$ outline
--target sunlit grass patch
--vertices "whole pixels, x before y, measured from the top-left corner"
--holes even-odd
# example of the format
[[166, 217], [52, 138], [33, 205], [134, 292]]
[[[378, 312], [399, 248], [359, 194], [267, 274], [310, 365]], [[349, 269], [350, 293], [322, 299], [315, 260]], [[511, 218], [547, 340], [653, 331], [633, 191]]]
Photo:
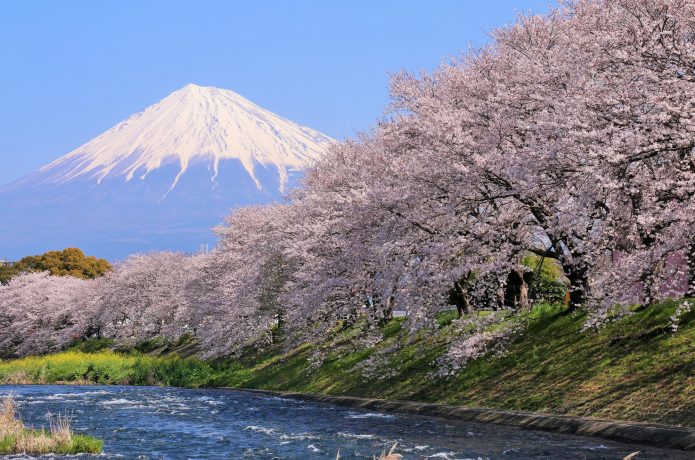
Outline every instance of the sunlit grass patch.
[[212, 376], [212, 368], [202, 360], [172, 356], [153, 356], [136, 353], [120, 353], [110, 350], [103, 350], [92, 354], [74, 350], [43, 356], [33, 356], [0, 362], [0, 384], [23, 384], [27, 383], [42, 384], [58, 383], [89, 384], [165, 385], [170, 386], [195, 387], [208, 386]]

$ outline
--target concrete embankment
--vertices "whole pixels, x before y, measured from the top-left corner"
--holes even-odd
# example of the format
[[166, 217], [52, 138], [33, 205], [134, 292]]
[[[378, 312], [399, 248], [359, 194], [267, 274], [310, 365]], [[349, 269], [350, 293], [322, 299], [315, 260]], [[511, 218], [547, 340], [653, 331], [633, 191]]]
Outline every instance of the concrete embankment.
[[480, 408], [470, 408], [461, 406], [403, 401], [397, 401], [341, 396], [318, 395], [305, 393], [244, 389], [238, 390], [317, 402], [382, 411], [402, 412], [482, 423], [489, 423], [550, 431], [567, 434], [591, 436], [631, 443], [637, 443], [675, 449], [695, 449], [695, 428], [581, 417], [543, 414]]

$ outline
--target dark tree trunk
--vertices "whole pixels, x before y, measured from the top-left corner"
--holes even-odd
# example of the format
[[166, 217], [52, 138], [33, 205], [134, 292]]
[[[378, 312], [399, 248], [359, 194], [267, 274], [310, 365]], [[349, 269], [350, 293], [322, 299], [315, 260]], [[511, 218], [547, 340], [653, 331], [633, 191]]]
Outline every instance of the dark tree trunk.
[[527, 309], [529, 306], [529, 286], [525, 279], [523, 275], [521, 277], [522, 281], [519, 290], [519, 307], [522, 309]]
[[84, 334], [84, 337], [89, 338], [94, 337], [98, 339], [101, 339], [101, 326], [99, 325], [89, 325], [87, 329]]
[[457, 310], [458, 318], [462, 317], [464, 313], [468, 315], [472, 314], [472, 305], [470, 300], [469, 283], [472, 273], [470, 271], [459, 280], [454, 283], [454, 296], [453, 296]]
[[389, 320], [393, 319], [393, 311], [395, 303], [395, 298], [392, 294], [388, 299], [386, 303], [384, 313], [384, 319]]
[[504, 302], [508, 305], [515, 308], [528, 308], [530, 304], [529, 301], [529, 289], [528, 274], [520, 265], [511, 270], [507, 278], [504, 295]]
[[585, 303], [589, 296], [590, 292], [588, 273], [588, 268], [583, 264], [579, 264], [577, 265], [569, 263], [567, 264], [563, 263], [563, 268], [566, 276], [570, 282], [569, 295], [569, 310], [571, 311]]
[[281, 331], [284, 323], [283, 315], [281, 310], [277, 310], [279, 311], [274, 315], [276, 322], [276, 327], [270, 329], [269, 334], [270, 344], [274, 344], [279, 341]]
[[500, 285], [497, 291], [496, 298], [497, 305], [497, 309], [500, 310], [504, 308], [505, 298], [505, 285], [503, 285], [500, 281]]

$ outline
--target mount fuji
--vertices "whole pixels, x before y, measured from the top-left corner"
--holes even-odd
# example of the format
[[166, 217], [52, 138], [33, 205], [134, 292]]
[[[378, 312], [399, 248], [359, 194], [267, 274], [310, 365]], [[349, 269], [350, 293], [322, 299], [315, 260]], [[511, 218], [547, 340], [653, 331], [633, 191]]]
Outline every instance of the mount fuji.
[[166, 249], [192, 252], [215, 241], [212, 229], [236, 206], [265, 203], [281, 200], [284, 192], [295, 183], [302, 171], [324, 155], [333, 140], [317, 131], [300, 125], [261, 108], [233, 91], [189, 84], [141, 112], [137, 113], [90, 141], [26, 177], [0, 188], [0, 256], [11, 259], [48, 250], [74, 246], [102, 257], [118, 259], [130, 253]]

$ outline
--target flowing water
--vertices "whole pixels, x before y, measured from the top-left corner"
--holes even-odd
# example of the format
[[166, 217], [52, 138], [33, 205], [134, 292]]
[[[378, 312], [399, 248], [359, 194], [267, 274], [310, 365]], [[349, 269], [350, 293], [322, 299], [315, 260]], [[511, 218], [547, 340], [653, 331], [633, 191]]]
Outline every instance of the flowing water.
[[[338, 449], [344, 459], [367, 459], [398, 442], [398, 452], [408, 459], [620, 459], [637, 450], [643, 452], [635, 459], [693, 459], [692, 453], [617, 443], [595, 438], [563, 435], [515, 428], [396, 413], [383, 413], [228, 390], [197, 390], [153, 387], [85, 386], [0, 386], [0, 395], [13, 393], [18, 404], [20, 415], [26, 424], [36, 427], [47, 425], [46, 414], [66, 413], [71, 417], [75, 431], [87, 433], [105, 440], [104, 454], [100, 456], [79, 456], [80, 459], [102, 458], [151, 459], [335, 459]], [[24, 455], [5, 458], [29, 458]]]

